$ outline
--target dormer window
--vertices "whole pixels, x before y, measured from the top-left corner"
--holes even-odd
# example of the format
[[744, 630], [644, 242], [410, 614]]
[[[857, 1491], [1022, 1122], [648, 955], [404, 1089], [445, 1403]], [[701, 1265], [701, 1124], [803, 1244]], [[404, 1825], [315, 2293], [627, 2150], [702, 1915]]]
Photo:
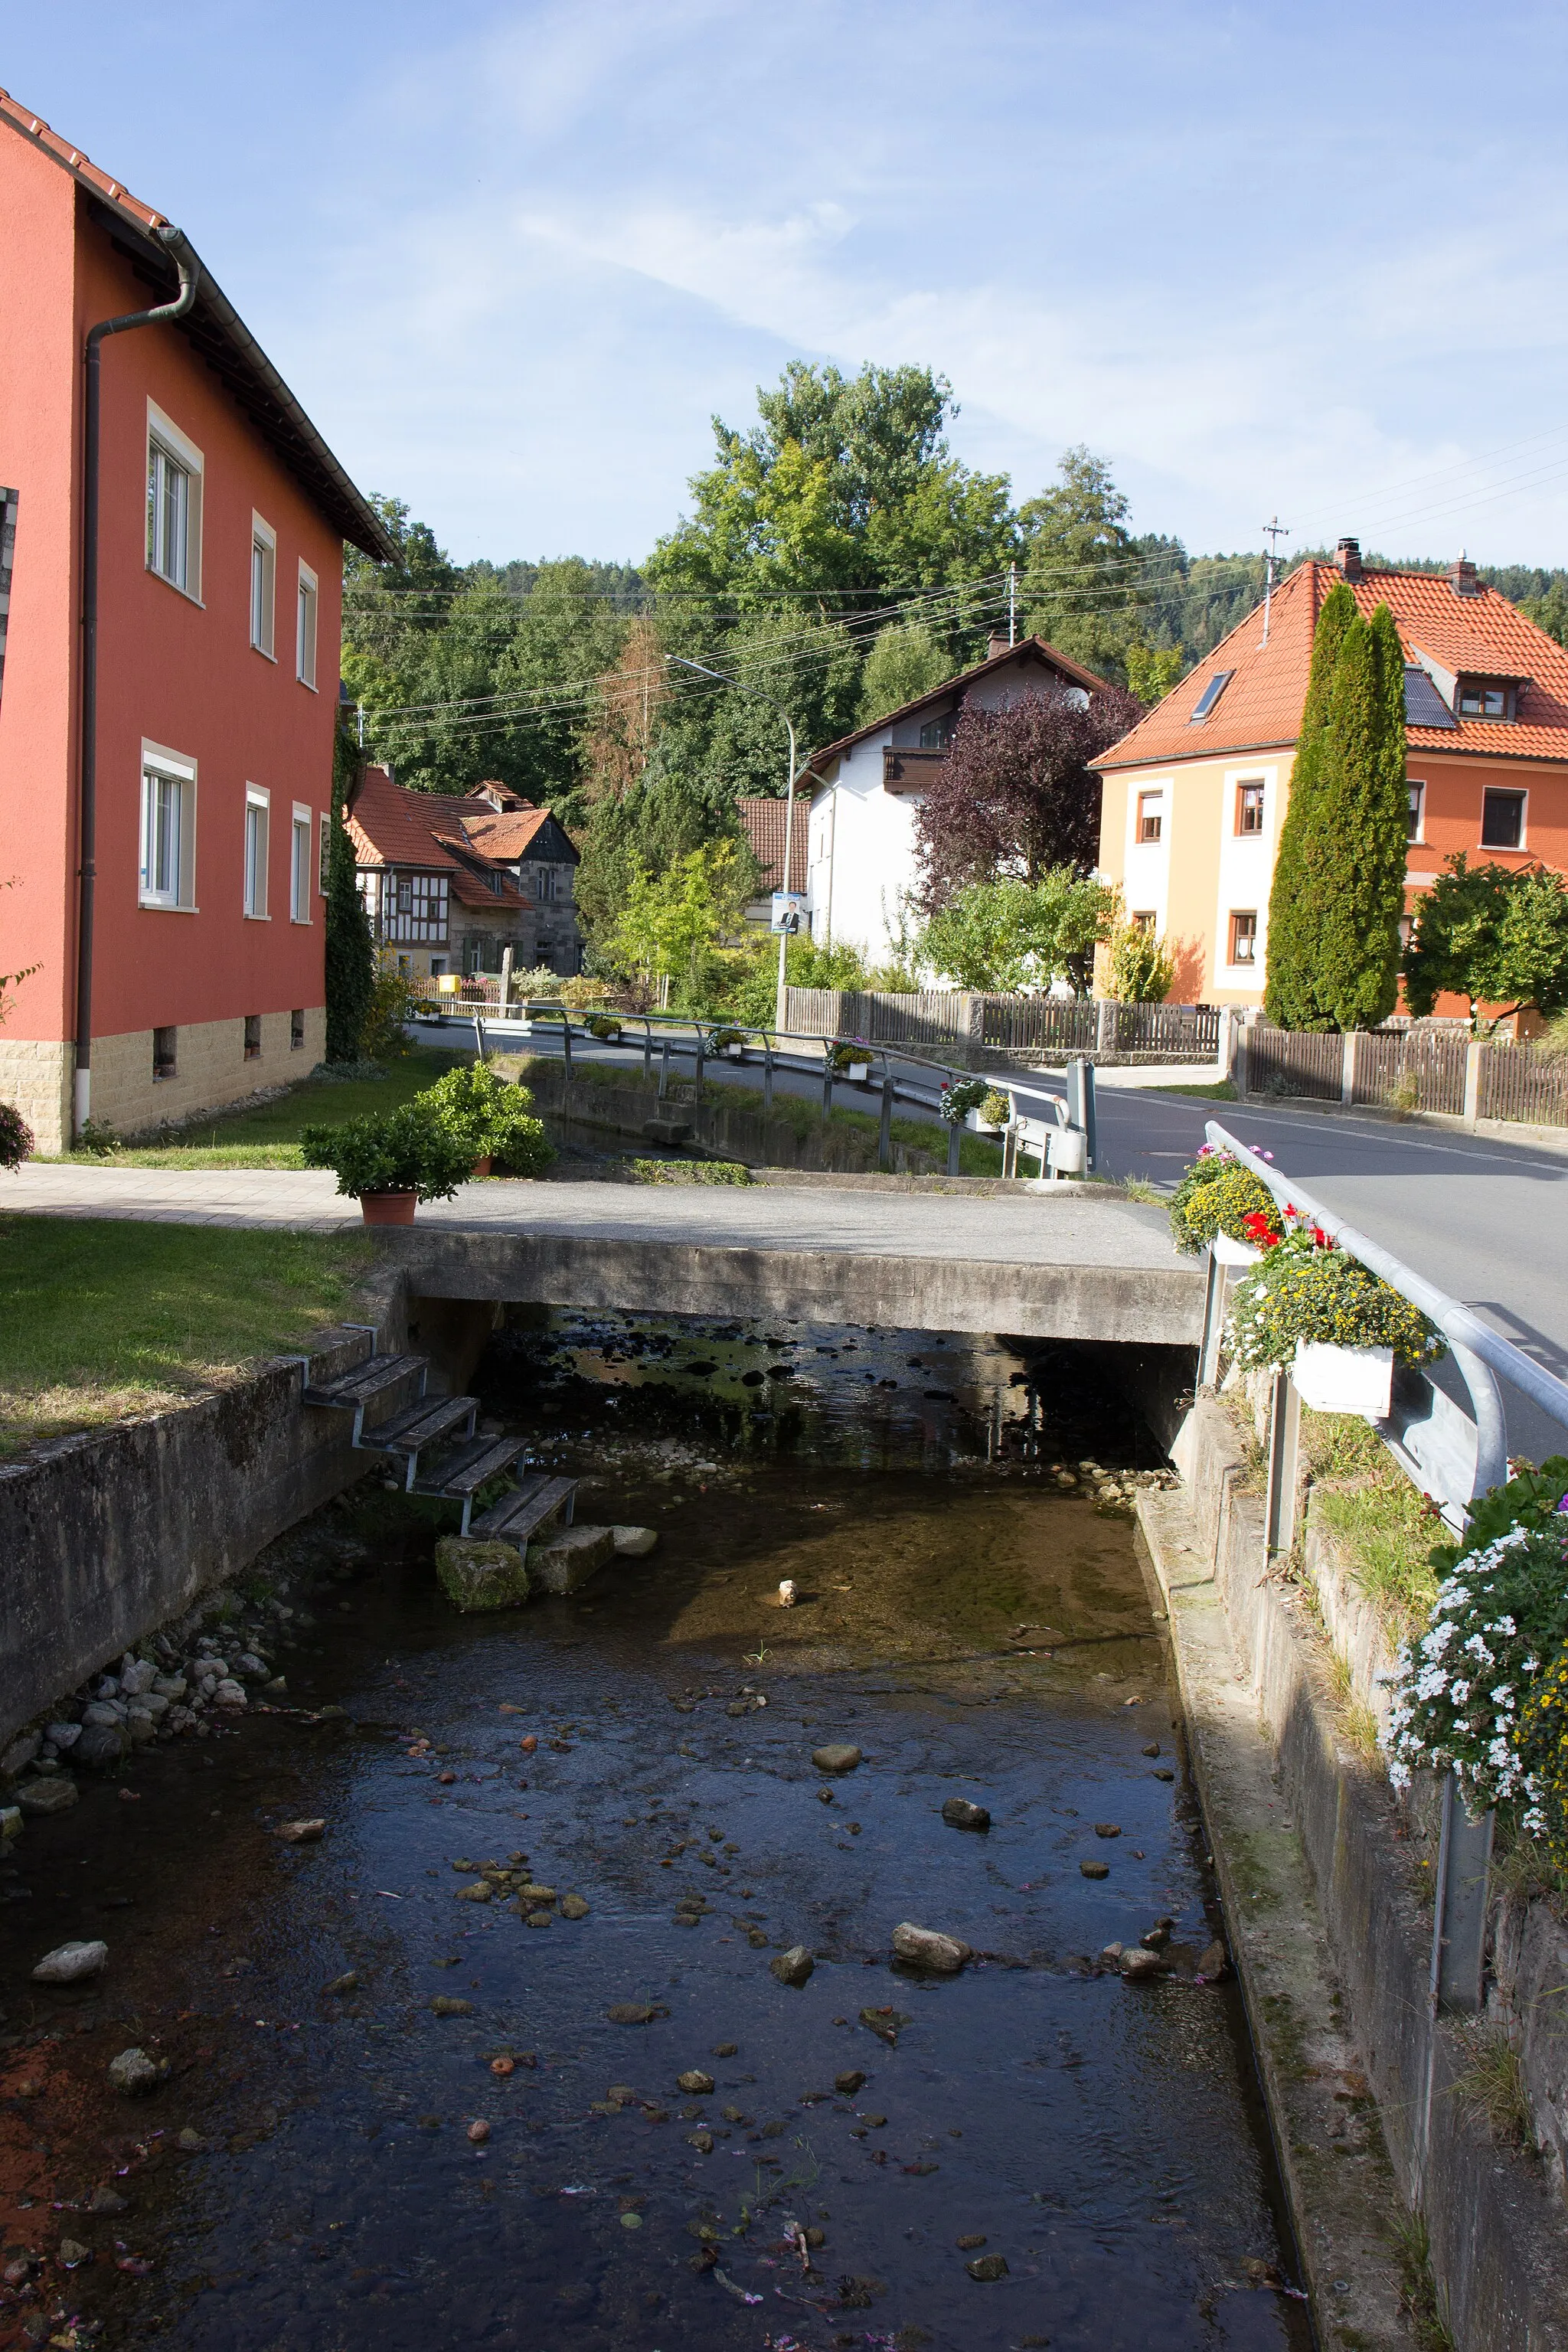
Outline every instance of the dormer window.
[[1507, 720], [1513, 716], [1514, 688], [1510, 682], [1462, 677], [1458, 684], [1457, 707], [1460, 718]]
[[1214, 674], [1206, 683], [1190, 716], [1189, 723], [1196, 723], [1206, 719], [1211, 714], [1235, 673], [1228, 670]]

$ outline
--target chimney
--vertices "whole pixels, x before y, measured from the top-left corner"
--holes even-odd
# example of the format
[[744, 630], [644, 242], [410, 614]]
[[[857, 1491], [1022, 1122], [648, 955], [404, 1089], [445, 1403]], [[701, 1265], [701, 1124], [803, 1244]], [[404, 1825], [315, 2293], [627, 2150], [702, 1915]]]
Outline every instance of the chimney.
[[998, 630], [993, 630], [989, 635], [987, 648], [987, 659], [1005, 654], [1011, 649], [1011, 642], [1005, 634]]
[[1336, 565], [1346, 583], [1358, 583], [1364, 577], [1358, 538], [1345, 536], [1338, 541], [1335, 556]]
[[1447, 575], [1452, 591], [1457, 597], [1467, 598], [1479, 596], [1481, 593], [1475, 563], [1468, 560], [1462, 549], [1459, 556], [1448, 568]]

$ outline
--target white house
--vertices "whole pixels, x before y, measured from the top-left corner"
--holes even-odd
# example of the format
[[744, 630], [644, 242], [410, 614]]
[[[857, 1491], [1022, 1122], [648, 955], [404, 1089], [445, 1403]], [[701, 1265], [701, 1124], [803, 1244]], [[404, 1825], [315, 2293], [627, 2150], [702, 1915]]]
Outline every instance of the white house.
[[878, 962], [897, 949], [903, 905], [918, 883], [914, 813], [933, 774], [943, 763], [959, 714], [967, 703], [993, 710], [1016, 702], [1051, 681], [1087, 699], [1106, 683], [1036, 635], [1012, 645], [994, 635], [986, 659], [902, 708], [813, 754], [799, 782], [814, 793], [807, 822], [805, 887], [812, 935], [819, 944], [836, 940], [857, 945]]

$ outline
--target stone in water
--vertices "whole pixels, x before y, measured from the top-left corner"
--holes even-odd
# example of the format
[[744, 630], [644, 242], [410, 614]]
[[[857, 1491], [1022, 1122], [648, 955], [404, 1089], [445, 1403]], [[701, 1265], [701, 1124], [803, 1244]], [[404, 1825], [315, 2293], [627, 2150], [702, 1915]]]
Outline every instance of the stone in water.
[[435, 1562], [437, 1578], [448, 1600], [461, 1612], [479, 1612], [520, 1605], [530, 1597], [530, 1575], [522, 1554], [515, 1545], [447, 1536], [436, 1545]]
[[803, 1946], [796, 1946], [776, 1956], [770, 1964], [770, 1973], [782, 1983], [797, 1989], [804, 1986], [814, 1971], [814, 1959], [808, 1949]]
[[912, 1965], [944, 1973], [957, 1973], [973, 1955], [971, 1948], [960, 1939], [906, 1922], [894, 1928], [891, 1944], [896, 1957]]
[[987, 1831], [992, 1823], [988, 1810], [959, 1796], [952, 1796], [944, 1801], [942, 1811], [944, 1822], [950, 1825], [963, 1830]]
[[862, 1760], [860, 1748], [851, 1744], [831, 1743], [813, 1751], [812, 1759], [815, 1769], [825, 1774], [842, 1774], [855, 1769]]
[[323, 1837], [326, 1825], [325, 1820], [318, 1818], [289, 1822], [277, 1825], [272, 1834], [281, 1842], [297, 1844], [318, 1842]]
[[68, 1942], [48, 1953], [32, 1970], [34, 1981], [64, 1984], [76, 1982], [98, 1974], [105, 1966], [108, 1957], [108, 1945], [101, 1940]]
[[785, 1579], [781, 1581], [778, 1587], [777, 1595], [779, 1606], [789, 1609], [795, 1605], [797, 1598], [797, 1588], [793, 1579]]

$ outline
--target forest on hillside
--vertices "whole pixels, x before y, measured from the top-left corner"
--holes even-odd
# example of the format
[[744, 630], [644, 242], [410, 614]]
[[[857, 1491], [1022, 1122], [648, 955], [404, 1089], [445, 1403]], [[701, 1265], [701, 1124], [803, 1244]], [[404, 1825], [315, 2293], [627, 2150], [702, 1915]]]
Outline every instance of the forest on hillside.
[[[1263, 596], [1262, 554], [1191, 555], [1178, 538], [1128, 530], [1128, 506], [1105, 460], [1079, 446], [1065, 452], [1052, 484], [1019, 501], [1007, 477], [969, 469], [950, 452], [951, 386], [927, 368], [865, 368], [857, 375], [796, 362], [758, 395], [756, 422], [741, 431], [714, 419], [714, 462], [690, 481], [691, 507], [637, 567], [574, 557], [454, 564], [427, 527], [393, 498], [375, 501], [400, 551], [396, 565], [378, 566], [351, 551], [345, 582], [343, 678], [362, 713], [366, 753], [392, 763], [400, 782], [433, 792], [462, 792], [490, 777], [551, 807], [584, 845], [584, 906], [590, 923], [618, 902], [636, 872], [662, 873], [696, 848], [736, 836], [735, 798], [784, 789], [787, 709], [803, 758], [980, 658], [992, 631], [1040, 632], [1068, 655], [1150, 702], [1166, 691]], [[1480, 575], [1568, 643], [1568, 572], [1503, 565]]]

